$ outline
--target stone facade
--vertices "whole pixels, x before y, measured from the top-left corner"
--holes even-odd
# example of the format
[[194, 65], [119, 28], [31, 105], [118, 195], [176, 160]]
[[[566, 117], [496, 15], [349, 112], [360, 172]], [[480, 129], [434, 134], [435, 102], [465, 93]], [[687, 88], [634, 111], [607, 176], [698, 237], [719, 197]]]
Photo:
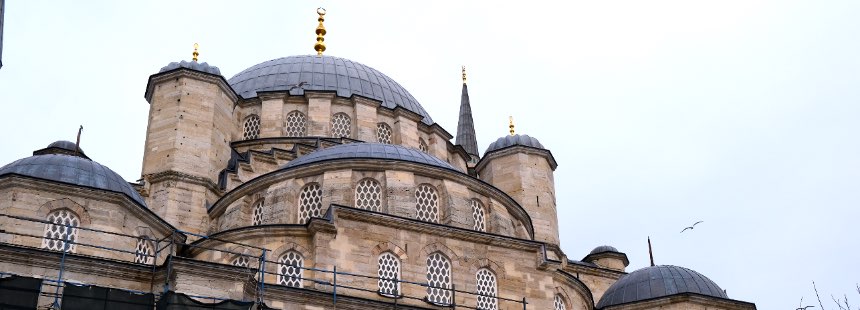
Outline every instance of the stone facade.
[[[449, 303], [475, 308], [481, 298], [492, 309], [593, 309], [604, 293], [625, 274], [626, 254], [615, 252], [573, 260], [561, 251], [553, 175], [556, 163], [547, 149], [517, 145], [489, 152], [476, 163], [438, 124], [427, 124], [418, 112], [363, 96], [342, 97], [331, 91], [305, 91], [299, 96], [287, 91], [262, 92], [252, 98], [241, 98], [216, 70], [202, 71], [180, 66], [151, 76], [145, 95], [150, 107], [142, 170], [142, 182], [132, 185], [146, 203], [113, 191], [14, 175], [0, 175], [0, 223], [8, 233], [0, 234], [0, 269], [5, 273], [159, 294], [170, 291], [201, 297], [262, 302], [282, 309], [332, 309], [337, 295], [337, 308], [358, 309], [395, 308], [441, 308]], [[66, 254], [44, 248], [43, 233], [51, 224], [43, 222], [54, 210], [69, 210], [79, 219], [76, 249]], [[317, 150], [380, 140], [380, 127], [387, 127], [396, 154], [369, 153], [320, 159], [300, 166], [287, 165]], [[678, 302], [705, 309], [746, 309], [733, 300], [694, 296]], [[379, 290], [383, 283], [392, 279], [380, 278], [382, 254], [396, 267], [399, 299]], [[610, 309], [674, 309], [679, 303], [673, 300], [644, 307], [614, 306]], [[479, 297], [478, 273], [493, 279], [480, 285], [494, 289], [494, 296]], [[427, 299], [431, 291], [451, 296], [443, 305]], [[426, 288], [437, 271], [447, 288]], [[154, 249], [153, 260], [140, 261], [141, 245]], [[413, 152], [432, 155], [438, 162], [417, 160]], [[44, 295], [40, 303], [51, 302]]]

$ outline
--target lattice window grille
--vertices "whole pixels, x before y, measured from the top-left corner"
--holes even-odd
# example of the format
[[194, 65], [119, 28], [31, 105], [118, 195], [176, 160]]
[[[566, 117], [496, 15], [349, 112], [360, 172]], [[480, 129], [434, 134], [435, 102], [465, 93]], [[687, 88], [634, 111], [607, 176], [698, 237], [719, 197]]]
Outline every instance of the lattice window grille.
[[243, 255], [239, 255], [235, 257], [231, 263], [234, 266], [243, 267], [248, 268], [250, 265], [250, 260], [247, 256]]
[[428, 282], [427, 297], [427, 301], [435, 304], [444, 305], [451, 304], [452, 295], [451, 286], [452, 288], [451, 269], [451, 262], [443, 255], [439, 253], [433, 253], [427, 257], [427, 278]]
[[154, 243], [150, 240], [145, 237], [139, 237], [137, 243], [135, 253], [135, 263], [146, 264], [152, 264], [154, 261]]
[[556, 295], [554, 299], [554, 309], [557, 310], [566, 310], [566, 306], [564, 302], [564, 301], [560, 295]]
[[259, 200], [254, 206], [252, 210], [252, 225], [254, 226], [261, 225], [263, 222], [263, 200]]
[[321, 202], [322, 192], [320, 185], [316, 183], [311, 183], [303, 188], [299, 196], [299, 222], [304, 223], [313, 217], [321, 217], [322, 200]]
[[392, 143], [392, 130], [390, 126], [385, 123], [378, 123], [377, 126], [377, 142], [381, 143], [390, 144]]
[[477, 299], [477, 306], [476, 308], [484, 310], [498, 310], [497, 291], [497, 285], [496, 276], [489, 270], [485, 268], [481, 268], [476, 274], [477, 293], [480, 294]]
[[293, 111], [288, 114], [286, 118], [285, 129], [286, 136], [291, 137], [301, 137], [306, 136], [306, 118], [304, 114], [298, 111]]
[[346, 137], [350, 137], [351, 129], [351, 122], [350, 118], [347, 114], [343, 113], [337, 113], [332, 116], [331, 124], [332, 136], [339, 138]]
[[250, 115], [252, 116], [247, 117], [244, 123], [244, 132], [243, 136], [245, 140], [253, 139], [257, 139], [259, 137], [260, 125], [260, 120], [259, 116], [255, 115]]
[[417, 219], [434, 223], [438, 223], [439, 214], [438, 205], [439, 198], [436, 189], [430, 185], [423, 184], [418, 187], [415, 193], [417, 201], [416, 205], [417, 213]]
[[378, 275], [379, 279], [378, 281], [379, 293], [386, 296], [395, 297], [400, 295], [400, 259], [389, 252], [386, 252], [379, 256], [378, 262], [379, 264]]
[[75, 252], [76, 248], [77, 234], [78, 230], [77, 228], [80, 224], [79, 218], [69, 210], [64, 209], [55, 211], [49, 214], [46, 221], [54, 224], [46, 224], [42, 242], [42, 248], [50, 250], [61, 251]]
[[381, 203], [381, 186], [376, 180], [370, 179], [362, 179], [357, 185], [355, 191], [355, 207], [358, 208], [377, 212], [380, 211]]
[[484, 208], [480, 201], [474, 199], [470, 201], [473, 212], [474, 224], [474, 229], [478, 231], [485, 232], [486, 230], [486, 222], [485, 217], [486, 219]]
[[419, 148], [421, 151], [426, 153], [429, 152], [429, 148], [427, 144], [424, 140], [423, 138], [419, 138]]
[[298, 252], [290, 251], [281, 256], [278, 262], [278, 274], [277, 280], [279, 285], [302, 288], [303, 286], [302, 276], [303, 274], [303, 258]]

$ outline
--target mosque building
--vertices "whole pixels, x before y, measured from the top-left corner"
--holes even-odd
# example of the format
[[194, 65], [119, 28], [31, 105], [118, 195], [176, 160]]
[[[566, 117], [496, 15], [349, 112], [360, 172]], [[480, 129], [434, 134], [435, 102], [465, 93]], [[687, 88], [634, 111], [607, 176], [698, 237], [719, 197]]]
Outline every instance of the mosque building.
[[0, 169], [0, 309], [424, 309], [621, 309], [756, 309], [752, 303], [731, 299], [716, 283], [693, 270], [675, 266], [652, 266], [629, 272], [627, 255], [612, 246], [598, 246], [585, 255], [562, 252], [553, 173], [558, 163], [549, 148], [533, 137], [517, 133], [511, 121], [510, 132], [479, 152], [471, 107], [464, 67], [458, 126], [454, 135], [433, 120], [417, 99], [392, 78], [362, 63], [324, 54], [325, 10], [319, 9], [316, 54], [284, 57], [259, 63], [226, 79], [217, 67], [199, 60], [196, 45], [192, 60], [171, 63], [150, 76], [144, 92], [149, 108], [140, 181], [130, 183], [97, 161], [98, 154], [85, 153], [76, 142], [58, 141]]

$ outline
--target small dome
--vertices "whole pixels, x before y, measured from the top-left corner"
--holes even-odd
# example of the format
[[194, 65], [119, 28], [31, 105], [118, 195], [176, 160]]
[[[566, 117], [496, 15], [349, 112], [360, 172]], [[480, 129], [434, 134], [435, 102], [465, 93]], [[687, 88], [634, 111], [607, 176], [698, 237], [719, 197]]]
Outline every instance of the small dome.
[[443, 160], [421, 151], [397, 145], [377, 143], [350, 143], [317, 150], [294, 160], [285, 165], [284, 168], [290, 168], [308, 164], [330, 160], [343, 159], [380, 159], [404, 161], [434, 166], [457, 171], [460, 171]]
[[[235, 92], [245, 99], [257, 97], [259, 92], [270, 91], [289, 91], [293, 95], [303, 95], [305, 90], [336, 92], [337, 96], [346, 98], [357, 95], [381, 101], [383, 106], [392, 109], [398, 106], [422, 116], [425, 124], [432, 125], [433, 122], [429, 115], [413, 96], [397, 82], [379, 71], [363, 64], [348, 59], [324, 55], [302, 55], [285, 57], [271, 60], [255, 65], [233, 76], [228, 82]], [[300, 87], [295, 87], [303, 82], [307, 83]]]
[[47, 148], [58, 148], [67, 150], [73, 152], [77, 149], [80, 153], [84, 153], [82, 149], [79, 147], [77, 147], [75, 143], [70, 141], [59, 140], [52, 143], [47, 146]]
[[621, 253], [615, 247], [607, 245], [603, 245], [595, 248], [589, 253], [592, 254], [596, 254], [606, 252], [616, 252]]
[[683, 267], [663, 265], [665, 266], [652, 266], [643, 268], [621, 277], [618, 281], [608, 288], [595, 308], [603, 308], [611, 306], [684, 293], [694, 293], [719, 298], [729, 299], [726, 293], [715, 283], [706, 277], [693, 270]]
[[543, 145], [535, 138], [531, 137], [527, 135], [521, 135], [517, 134], [512, 136], [510, 135], [499, 138], [495, 142], [491, 143], [485, 152], [485, 155], [493, 151], [516, 145], [531, 147], [541, 149], [545, 149]]
[[20, 159], [0, 168], [0, 176], [11, 175], [19, 175], [69, 184], [115, 192], [124, 194], [141, 205], [145, 206], [144, 201], [131, 185], [115, 172], [100, 164], [86, 158], [61, 154], [43, 154]]
[[189, 62], [184, 60], [180, 62], [172, 62], [159, 70], [159, 74], [160, 73], [173, 70], [180, 68], [186, 68], [194, 70], [217, 75], [221, 75], [219, 68], [215, 66], [210, 66], [207, 62], [199, 63], [195, 61]]

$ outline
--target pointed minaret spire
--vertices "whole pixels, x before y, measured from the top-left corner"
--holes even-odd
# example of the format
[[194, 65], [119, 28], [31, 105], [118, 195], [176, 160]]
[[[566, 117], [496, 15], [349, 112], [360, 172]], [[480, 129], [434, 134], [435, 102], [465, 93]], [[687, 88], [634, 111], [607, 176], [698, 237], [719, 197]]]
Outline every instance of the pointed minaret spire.
[[462, 68], [462, 76], [463, 82], [457, 132], [455, 143], [456, 145], [460, 145], [464, 148], [466, 152], [473, 156], [473, 159], [477, 160], [478, 153], [475, 129], [472, 114], [468, 92], [466, 81], [465, 65]]

